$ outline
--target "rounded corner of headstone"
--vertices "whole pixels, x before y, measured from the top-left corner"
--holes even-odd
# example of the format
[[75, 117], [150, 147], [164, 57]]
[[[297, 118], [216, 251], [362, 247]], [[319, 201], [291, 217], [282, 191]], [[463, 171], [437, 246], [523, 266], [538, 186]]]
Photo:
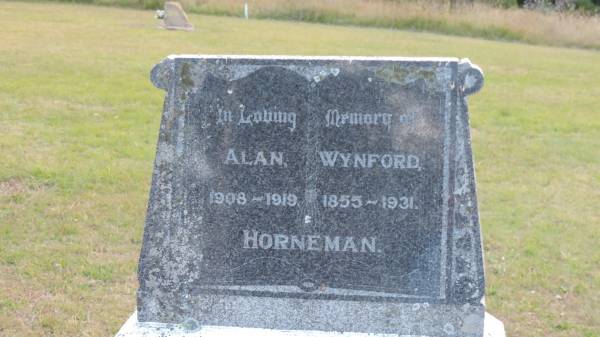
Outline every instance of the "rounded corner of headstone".
[[468, 58], [460, 59], [459, 66], [459, 72], [460, 86], [462, 89], [463, 96], [467, 96], [473, 94], [477, 92], [483, 87], [484, 81], [484, 75], [482, 69], [478, 66], [472, 63]]
[[172, 67], [173, 61], [172, 57], [167, 57], [153, 67], [151, 71], [150, 76], [151, 81], [156, 87], [160, 89], [167, 90], [168, 86], [172, 72]]

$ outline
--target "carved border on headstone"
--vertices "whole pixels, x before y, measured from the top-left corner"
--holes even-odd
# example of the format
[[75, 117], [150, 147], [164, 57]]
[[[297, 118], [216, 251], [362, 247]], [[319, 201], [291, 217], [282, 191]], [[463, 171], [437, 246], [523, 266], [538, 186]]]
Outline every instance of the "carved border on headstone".
[[[458, 94], [456, 114], [456, 149], [453, 196], [453, 204], [459, 206], [454, 208], [453, 240], [452, 251], [453, 250], [451, 286], [454, 301], [461, 303], [468, 302], [478, 302], [483, 298], [485, 287], [483, 272], [483, 261], [481, 247], [481, 236], [475, 182], [467, 100], [467, 96], [475, 93], [482, 88], [484, 79], [483, 74], [480, 68], [471, 64], [468, 59], [462, 59], [458, 66]], [[470, 259], [465, 258], [470, 255]]]

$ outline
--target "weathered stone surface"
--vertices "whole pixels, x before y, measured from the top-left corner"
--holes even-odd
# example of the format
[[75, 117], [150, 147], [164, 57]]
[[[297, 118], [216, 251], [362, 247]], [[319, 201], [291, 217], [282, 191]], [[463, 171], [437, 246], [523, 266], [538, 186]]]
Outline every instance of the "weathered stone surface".
[[183, 30], [190, 31], [194, 29], [181, 5], [178, 2], [170, 1], [164, 3], [164, 16], [161, 27], [166, 29], [179, 30]]
[[484, 286], [481, 245], [468, 122], [466, 96], [477, 91], [484, 84], [481, 70], [468, 61], [451, 58], [417, 59], [393, 58], [316, 58], [229, 56], [172, 56], [157, 65], [152, 72], [152, 83], [167, 92], [161, 125], [140, 263], [138, 300], [139, 320], [174, 323], [195, 320], [198, 324], [261, 328], [361, 332], [438, 336], [483, 336]]
[[[196, 322], [191, 320], [180, 324], [176, 324], [149, 322], [139, 322], [137, 318], [137, 313], [135, 312], [122, 327], [116, 335], [116, 337], [229, 337], [233, 336], [254, 337], [390, 337], [398, 335], [365, 333], [295, 330], [284, 330], [253, 328], [228, 327], [224, 326], [201, 326]], [[502, 322], [486, 312], [484, 322], [484, 337], [506, 337]], [[413, 334], [411, 337], [420, 337]]]

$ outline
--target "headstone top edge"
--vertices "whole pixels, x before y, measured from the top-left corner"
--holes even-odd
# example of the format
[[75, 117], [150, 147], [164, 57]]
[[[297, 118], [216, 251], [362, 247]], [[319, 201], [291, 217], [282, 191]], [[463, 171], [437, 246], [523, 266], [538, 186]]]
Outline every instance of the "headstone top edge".
[[170, 82], [174, 70], [177, 64], [192, 62], [193, 63], [199, 62], [216, 63], [224, 62], [225, 65], [231, 61], [237, 64], [251, 63], [256, 62], [256, 65], [267, 65], [271, 63], [280, 61], [284, 64], [292, 65], [296, 62], [313, 62], [311, 61], [330, 63], [346, 63], [350, 66], [354, 62], [368, 66], [372, 61], [374, 66], [380, 62], [396, 62], [422, 66], [449, 67], [458, 66], [460, 78], [460, 83], [463, 88], [464, 95], [469, 95], [479, 90], [483, 84], [483, 74], [481, 70], [478, 66], [474, 65], [467, 59], [460, 59], [453, 57], [406, 57], [388, 56], [380, 57], [358, 56], [313, 56], [291, 55], [231, 55], [173, 54], [163, 59], [161, 62], [155, 65], [151, 72], [151, 81], [158, 88], [166, 90]]
[[235, 55], [201, 54], [171, 54], [165, 59], [174, 60], [197, 59], [210, 60], [215, 59], [238, 60], [276, 60], [299, 61], [392, 61], [425, 62], [459, 62], [459, 58], [453, 57], [413, 57], [391, 56], [337, 56], [333, 55], [317, 56], [295, 55], [259, 55], [243, 54]]

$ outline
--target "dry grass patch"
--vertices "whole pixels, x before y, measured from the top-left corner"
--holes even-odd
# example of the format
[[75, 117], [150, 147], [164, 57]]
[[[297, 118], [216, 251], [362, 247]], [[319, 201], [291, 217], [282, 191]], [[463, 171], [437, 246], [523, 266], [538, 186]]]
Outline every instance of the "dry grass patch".
[[30, 196], [41, 193], [51, 186], [51, 184], [46, 184], [40, 183], [22, 178], [16, 177], [12, 177], [7, 179], [0, 181], [0, 198], [5, 198], [23, 197]]
[[[288, 0], [249, 0], [250, 17], [262, 18], [287, 19], [314, 22], [341, 24], [350, 24], [437, 32], [457, 35], [514, 40], [552, 45], [573, 46], [588, 48], [600, 48], [600, 17], [587, 15], [576, 12], [571, 13], [559, 12], [545, 12], [513, 8], [504, 9], [481, 3], [475, 3], [450, 10], [446, 1], [417, 0], [413, 1], [360, 0], [306, 0], [302, 1]], [[210, 14], [243, 16], [243, 1], [235, 0], [181, 0], [186, 9], [193, 12]]]
[[0, 196], [11, 196], [25, 193], [30, 189], [24, 182], [16, 178], [12, 178], [4, 181], [0, 181]]

